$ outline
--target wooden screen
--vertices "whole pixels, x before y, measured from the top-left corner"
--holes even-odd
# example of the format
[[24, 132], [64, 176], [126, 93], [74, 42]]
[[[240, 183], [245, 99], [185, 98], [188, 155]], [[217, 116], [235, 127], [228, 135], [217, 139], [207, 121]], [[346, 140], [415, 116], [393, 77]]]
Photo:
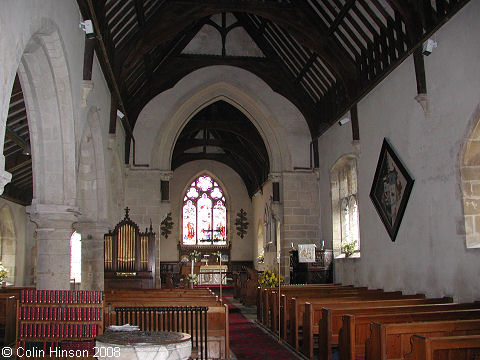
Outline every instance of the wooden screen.
[[104, 235], [104, 260], [105, 288], [155, 288], [155, 259], [154, 255], [155, 235], [152, 230], [152, 226], [143, 233], [140, 232], [138, 226], [129, 217], [129, 209], [126, 208], [125, 218], [117, 224], [114, 230]]

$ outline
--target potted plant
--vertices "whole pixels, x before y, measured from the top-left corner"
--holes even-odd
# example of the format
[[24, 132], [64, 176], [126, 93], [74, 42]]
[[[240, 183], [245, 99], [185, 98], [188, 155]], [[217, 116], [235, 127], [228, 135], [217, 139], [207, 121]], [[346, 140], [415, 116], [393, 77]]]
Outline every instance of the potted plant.
[[348, 257], [357, 251], [356, 248], [357, 241], [355, 240], [354, 240], [350, 242], [344, 242], [341, 247], [342, 252], [345, 254], [345, 257]]
[[277, 287], [279, 282], [283, 282], [283, 278], [280, 274], [280, 276], [276, 273], [275, 272], [270, 270], [266, 270], [259, 276], [258, 281], [260, 287], [265, 288], [273, 287]]
[[195, 284], [198, 282], [198, 276], [195, 274], [188, 274], [183, 277], [184, 286], [189, 289], [193, 289]]
[[0, 261], [0, 282], [3, 288], [4, 287], [6, 286], [6, 279], [9, 272], [2, 264]]

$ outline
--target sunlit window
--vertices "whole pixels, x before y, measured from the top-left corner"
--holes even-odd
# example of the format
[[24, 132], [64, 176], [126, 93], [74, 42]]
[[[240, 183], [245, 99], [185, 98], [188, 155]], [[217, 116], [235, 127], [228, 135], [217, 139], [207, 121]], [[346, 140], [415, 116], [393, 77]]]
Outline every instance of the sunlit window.
[[71, 258], [70, 275], [70, 279], [74, 279], [76, 284], [81, 282], [81, 233], [74, 232], [70, 239]]
[[358, 208], [357, 183], [357, 171], [356, 160], [354, 156], [348, 155], [338, 160], [336, 164], [332, 167], [331, 174], [332, 217], [333, 233], [333, 248], [336, 256], [346, 252], [344, 247], [348, 246], [350, 251], [359, 253], [360, 249], [359, 215]]
[[212, 178], [207, 175], [202, 175], [189, 185], [185, 193], [183, 200], [183, 208], [182, 212], [183, 218], [183, 245], [226, 245], [226, 214], [225, 197], [223, 191], [217, 183]]

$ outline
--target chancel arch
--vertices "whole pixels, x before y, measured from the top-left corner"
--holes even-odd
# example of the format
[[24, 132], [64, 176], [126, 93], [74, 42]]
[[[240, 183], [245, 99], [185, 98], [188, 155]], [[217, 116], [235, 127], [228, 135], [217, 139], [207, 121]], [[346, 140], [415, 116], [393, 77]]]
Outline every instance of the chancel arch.
[[[213, 103], [219, 101], [224, 101], [235, 107], [245, 115], [257, 129], [264, 141], [270, 160], [270, 170], [274, 172], [285, 170], [292, 170], [294, 166], [308, 166], [301, 161], [309, 157], [309, 146], [297, 147], [298, 142], [311, 140], [306, 122], [297, 109], [280, 95], [276, 93], [257, 77], [248, 71], [228, 66], [212, 66], [195, 71], [183, 78], [172, 90], [183, 95], [170, 102], [169, 94], [161, 95], [151, 100], [140, 114], [135, 129], [136, 136], [151, 137], [153, 146], [148, 150], [145, 145], [137, 144], [137, 156], [151, 164], [155, 168], [168, 169], [172, 157], [173, 147], [179, 135], [190, 119], [203, 109]], [[296, 128], [291, 128], [288, 121], [297, 117]], [[142, 153], [149, 150], [149, 157], [144, 159]], [[158, 129], [154, 138], [152, 134], [152, 127]], [[156, 110], [160, 108], [164, 111], [160, 116]], [[170, 153], [163, 151], [159, 149], [171, 149]], [[157, 125], [153, 125], [153, 121], [157, 121]], [[148, 126], [142, 130], [143, 125]]]

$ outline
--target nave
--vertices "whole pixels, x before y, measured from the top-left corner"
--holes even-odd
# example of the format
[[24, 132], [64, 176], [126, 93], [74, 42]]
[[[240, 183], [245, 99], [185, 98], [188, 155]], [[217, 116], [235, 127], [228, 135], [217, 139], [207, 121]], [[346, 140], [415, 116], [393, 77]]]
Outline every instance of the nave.
[[[433, 298], [420, 294], [410, 294], [336, 284], [313, 284], [309, 285], [287, 285], [276, 288], [258, 288], [257, 305], [245, 305], [239, 297], [235, 298], [230, 287], [225, 288], [220, 299], [218, 288], [168, 289], [118, 289], [101, 292], [63, 291], [38, 291], [32, 288], [2, 289], [0, 299], [4, 349], [9, 348], [18, 355], [33, 354], [39, 359], [42, 351], [82, 352], [80, 358], [91, 359], [106, 335], [111, 336], [115, 326], [138, 326], [139, 333], [146, 332], [151, 336], [159, 332], [182, 333], [189, 337], [189, 353], [180, 359], [222, 359], [282, 360], [286, 359], [357, 360], [428, 360], [432, 359], [477, 360], [480, 356], [480, 302], [458, 303], [450, 297]], [[117, 354], [122, 355], [126, 349], [122, 348]]]

